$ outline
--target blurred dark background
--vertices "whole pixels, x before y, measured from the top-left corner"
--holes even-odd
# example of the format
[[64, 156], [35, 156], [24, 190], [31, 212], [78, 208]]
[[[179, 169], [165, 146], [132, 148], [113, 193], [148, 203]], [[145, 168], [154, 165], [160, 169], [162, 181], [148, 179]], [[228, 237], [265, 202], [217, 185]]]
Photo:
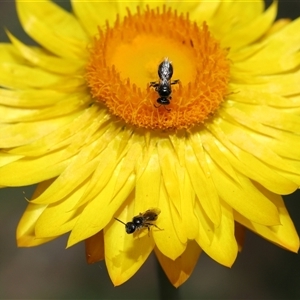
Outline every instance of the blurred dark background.
[[[300, 299], [300, 256], [279, 248], [250, 232], [247, 232], [244, 248], [231, 269], [221, 266], [206, 256], [202, 254], [192, 275], [188, 281], [177, 290], [170, 285], [156, 262], [155, 256], [151, 256], [146, 263], [132, 279], [120, 287], [113, 287], [106, 270], [105, 264], [102, 262], [91, 265], [86, 264], [85, 259], [84, 245], [80, 244], [65, 250], [67, 235], [45, 245], [33, 248], [16, 248], [15, 233], [18, 222], [27, 203], [24, 197], [30, 198], [34, 188], [30, 187], [15, 188], [0, 189], [0, 299], [171, 299]], [[23, 33], [17, 18], [14, 1], [6, 1], [0, 0], [0, 41], [8, 41], [3, 28], [6, 27], [24, 41], [30, 44], [30, 39]], [[298, 231], [300, 234], [300, 193], [298, 192], [285, 198], [287, 207]], [[300, 1], [279, 1], [279, 18], [295, 18], [300, 16]], [[71, 8], [69, 1], [56, 1], [67, 10]], [[272, 1], [267, 1], [268, 6]]]

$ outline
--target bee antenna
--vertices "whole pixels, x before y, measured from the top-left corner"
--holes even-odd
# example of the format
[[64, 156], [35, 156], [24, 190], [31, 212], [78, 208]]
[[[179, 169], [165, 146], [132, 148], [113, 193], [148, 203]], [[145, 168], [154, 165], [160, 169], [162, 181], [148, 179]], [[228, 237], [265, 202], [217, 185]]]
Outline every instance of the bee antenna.
[[114, 217], [114, 219], [120, 222], [125, 225], [127, 224], [117, 218]]

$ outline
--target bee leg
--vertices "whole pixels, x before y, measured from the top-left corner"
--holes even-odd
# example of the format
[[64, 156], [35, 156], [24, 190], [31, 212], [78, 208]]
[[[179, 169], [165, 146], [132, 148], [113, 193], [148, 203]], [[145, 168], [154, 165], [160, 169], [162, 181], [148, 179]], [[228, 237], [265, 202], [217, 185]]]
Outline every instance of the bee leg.
[[164, 230], [160, 228], [155, 224], [149, 223], [144, 223], [144, 227], [145, 225], [148, 229], [149, 232], [150, 230], [150, 226], [153, 226], [159, 229], [160, 230]]
[[173, 85], [179, 83], [180, 80], [174, 80], [170, 83]]
[[160, 228], [156, 225], [154, 224], [153, 224], [151, 224], [160, 230], [164, 230]]
[[[163, 107], [165, 107], [163, 108], [169, 112], [172, 110], [167, 108], [166, 108], [165, 104]], [[154, 107], [157, 108], [158, 108], [163, 105], [156, 106], [154, 103]]]
[[155, 224], [149, 223], [144, 223], [144, 225], [148, 227], [148, 230], [150, 226], [153, 226], [159, 229], [160, 230], [164, 230], [160, 228]]
[[150, 87], [152, 87], [156, 88], [160, 85], [156, 82], [150, 82], [149, 85], [150, 83]]

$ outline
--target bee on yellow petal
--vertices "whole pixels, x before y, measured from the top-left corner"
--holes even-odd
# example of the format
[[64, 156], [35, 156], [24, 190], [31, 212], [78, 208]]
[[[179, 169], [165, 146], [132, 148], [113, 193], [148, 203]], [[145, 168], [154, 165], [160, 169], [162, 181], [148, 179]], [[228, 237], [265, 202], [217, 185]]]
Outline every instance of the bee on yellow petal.
[[143, 213], [139, 213], [139, 215], [138, 216], [134, 216], [131, 222], [124, 223], [124, 222], [116, 218], [115, 219], [121, 223], [125, 225], [125, 229], [127, 234], [131, 234], [135, 232], [144, 228], [147, 228], [149, 233], [151, 228], [149, 227], [154, 226], [160, 230], [163, 230], [156, 225], [151, 222], [153, 222], [157, 220], [159, 213], [160, 215], [161, 210], [157, 208], [151, 208], [149, 209]]

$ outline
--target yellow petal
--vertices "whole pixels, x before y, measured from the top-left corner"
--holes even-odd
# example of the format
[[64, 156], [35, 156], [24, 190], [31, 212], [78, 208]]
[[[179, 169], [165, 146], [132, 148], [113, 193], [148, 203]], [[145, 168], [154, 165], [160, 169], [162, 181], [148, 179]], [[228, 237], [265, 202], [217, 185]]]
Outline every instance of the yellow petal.
[[[295, 108], [299, 107], [300, 103], [300, 98], [294, 95], [291, 97], [284, 97], [277, 94], [269, 93], [258, 90], [251, 89], [251, 87], [247, 86], [243, 90], [239, 90], [239, 95], [235, 94], [230, 95], [230, 99], [234, 100], [236, 102], [254, 104], [265, 107], [265, 106], [269, 106], [277, 108], [291, 108], [295, 107]], [[238, 89], [237, 85], [233, 85], [232, 88], [234, 90]]]
[[202, 249], [204, 251], [213, 259], [217, 261], [217, 262], [226, 266], [231, 267], [235, 260], [237, 255], [238, 249], [237, 243], [235, 238], [234, 229], [234, 222], [232, 210], [226, 203], [222, 203], [222, 216], [220, 226], [214, 229], [213, 237], [210, 246], [205, 242], [200, 234], [196, 239], [197, 242]]
[[[247, 59], [244, 60], [239, 63], [234, 63], [233, 68], [239, 69], [243, 72], [251, 72], [251, 74], [272, 74], [282, 72], [296, 68], [299, 66], [300, 61], [300, 57], [298, 52], [298, 46], [300, 42], [300, 38], [298, 33], [300, 29], [300, 19], [297, 19], [286, 26], [281, 30], [272, 35], [267, 39], [263, 41], [264, 47], [259, 51]], [[253, 68], [253, 66], [258, 66], [257, 68]]]
[[160, 264], [167, 276], [170, 281], [176, 288], [183, 284], [190, 276], [196, 264], [201, 253], [201, 249], [195, 241], [189, 241], [187, 245], [186, 249], [181, 256], [174, 260], [172, 260], [164, 255], [159, 251], [157, 247], [154, 248], [155, 252]]
[[185, 160], [190, 179], [197, 196], [206, 214], [213, 223], [218, 227], [221, 217], [221, 212], [219, 200], [214, 183], [211, 176], [207, 162], [205, 158], [204, 151], [202, 148], [202, 143], [199, 137], [193, 136], [190, 140], [186, 140], [185, 153]]
[[[109, 223], [117, 209], [126, 199], [134, 188], [135, 182], [135, 178], [134, 169], [135, 165], [133, 162], [140, 156], [141, 146], [139, 143], [134, 143], [135, 137], [129, 140], [125, 138], [125, 135], [119, 135], [119, 138], [114, 139], [112, 143], [115, 147], [115, 151], [122, 151], [124, 144], [129, 143], [129, 149], [119, 157], [122, 158], [124, 154], [125, 156], [115, 168], [108, 182], [95, 198], [90, 200], [84, 209], [74, 227], [68, 242], [68, 246], [70, 246], [93, 235], [104, 228]], [[105, 214], [100, 214], [98, 213], [105, 210]]]
[[266, 239], [280, 246], [293, 252], [298, 252], [299, 246], [299, 237], [297, 233], [293, 223], [286, 209], [283, 201], [281, 196], [274, 194], [263, 188], [258, 186], [263, 193], [275, 204], [279, 212], [280, 225], [274, 226], [263, 226], [249, 220], [238, 213], [234, 211], [234, 216], [235, 220], [252, 231]]
[[24, 58], [33, 64], [41, 68], [55, 73], [67, 75], [76, 73], [81, 75], [84, 67], [83, 61], [79, 60], [64, 59], [52, 56], [45, 52], [39, 48], [27, 46], [20, 41], [9, 32], [6, 32], [12, 43]]
[[[222, 170], [237, 182], [238, 182], [238, 178], [236, 174], [236, 169], [235, 171], [234, 166], [230, 161], [227, 155], [227, 153], [224, 153], [223, 149], [218, 145], [216, 140], [212, 134], [206, 130], [202, 130], [201, 133], [201, 140], [203, 143], [203, 147], [208, 154], [219, 166]], [[207, 175], [210, 172], [207, 163], [207, 167], [208, 171], [206, 171]]]
[[57, 87], [57, 84], [64, 79], [61, 75], [50, 73], [41, 69], [31, 67], [23, 65], [16, 63], [2, 62], [0, 65], [0, 80], [1, 86], [13, 89], [22, 89], [22, 90], [30, 88], [44, 88]]
[[206, 245], [210, 246], [214, 235], [215, 226], [207, 216], [201, 206], [199, 199], [198, 198], [195, 204], [194, 211], [198, 221], [198, 227], [199, 229], [195, 238], [196, 239], [201, 239], [201, 243], [205, 243]]
[[96, 0], [84, 1], [76, 1], [72, 0], [72, 7], [74, 12], [82, 26], [90, 36], [94, 36], [94, 35], [98, 34], [98, 26], [102, 27], [106, 25], [107, 20], [111, 27], [116, 20], [117, 8], [118, 3], [110, 1], [100, 2]]
[[276, 17], [277, 9], [277, 2], [274, 1], [268, 9], [262, 14], [250, 22], [247, 22], [244, 26], [233, 28], [222, 38], [222, 45], [225, 47], [230, 47], [234, 51], [255, 41], [263, 35], [271, 26]]
[[[299, 179], [294, 183], [298, 184], [300, 183], [300, 178], [299, 169], [292, 164], [289, 163], [289, 161], [283, 158], [278, 155], [266, 144], [262, 144], [258, 141], [256, 141], [255, 137], [260, 130], [262, 134], [268, 135], [268, 131], [272, 131], [272, 129], [268, 130], [267, 127], [264, 133], [261, 125], [247, 117], [243, 112], [235, 113], [235, 118], [241, 123], [239, 124], [233, 121], [224, 114], [220, 111], [223, 118], [222, 120], [218, 120], [218, 126], [225, 134], [227, 139], [240, 149], [264, 162], [265, 165], [270, 166], [284, 172], [294, 174]], [[291, 188], [290, 192], [292, 192], [298, 187], [292, 182], [283, 179], [283, 183], [282, 184], [289, 188]], [[246, 126], [241, 126], [245, 124]]]
[[[296, 71], [296, 72], [284, 74], [264, 76], [257, 77], [260, 81], [259, 84], [252, 80], [253, 84], [251, 84], [251, 88], [256, 92], [260, 92], [274, 94], [278, 94], [282, 96], [292, 96], [300, 93], [300, 88], [298, 84], [300, 77], [300, 71]], [[249, 84], [237, 84], [235, 90], [240, 90], [249, 89]], [[256, 78], [252, 76], [250, 76], [254, 79]]]
[[[298, 128], [300, 128], [300, 117], [296, 114], [288, 113], [280, 109], [276, 109], [268, 106], [264, 106], [263, 111], [261, 106], [252, 105], [248, 105], [240, 103], [235, 103], [234, 107], [240, 108], [237, 113], [243, 118], [242, 122], [248, 127], [256, 130], [255, 134], [253, 131], [252, 136], [255, 140], [271, 149], [277, 154], [285, 159], [286, 158], [293, 159], [298, 161], [300, 158], [300, 154], [297, 148], [299, 144]], [[242, 112], [248, 110], [253, 117], [246, 116], [244, 119], [245, 114]], [[231, 114], [232, 109], [226, 109], [226, 113]], [[294, 162], [288, 161], [288, 164], [293, 165]], [[232, 113], [236, 116], [236, 111]], [[282, 192], [278, 192], [279, 194], [283, 194]], [[252, 107], [249, 110], [248, 107]], [[246, 120], [251, 118], [251, 120]]]
[[216, 0], [214, 1], [204, 1], [200, 2], [194, 7], [188, 7], [188, 9], [189, 15], [191, 20], [195, 21], [199, 24], [201, 25], [205, 21], [210, 25], [213, 21], [213, 17], [218, 9], [219, 9], [221, 1], [220, 0]]
[[[31, 184], [51, 178], [58, 176], [70, 162], [69, 160], [76, 154], [81, 144], [69, 148], [67, 152], [63, 151], [52, 152], [47, 155], [36, 158], [25, 158], [5, 166], [0, 171], [0, 175], [3, 171], [6, 175], [0, 178], [3, 180], [3, 184], [7, 186], [13, 186], [22, 184], [25, 185]], [[33, 130], [33, 129], [39, 133], [45, 135], [49, 131], [53, 130], [53, 126], [58, 127], [63, 123], [60, 121], [66, 121], [70, 118], [65, 118], [62, 120], [57, 120], [53, 123], [53, 119], [49, 124], [49, 120], [35, 123], [42, 126], [34, 128], [32, 123], [30, 127], [25, 125], [19, 124], [16, 125], [12, 128], [16, 130], [18, 129], [22, 131], [29, 127]], [[29, 137], [31, 132], [26, 132], [22, 135], [19, 136], [23, 139], [28, 135]], [[17, 168], [19, 176], [16, 175], [15, 171]], [[48, 124], [53, 125], [49, 129], [47, 126]], [[12, 146], [8, 142], [5, 146]], [[43, 126], [45, 126], [45, 130], [43, 131]], [[10, 136], [12, 134], [10, 130], [9, 135]], [[12, 126], [8, 126], [11, 130]], [[23, 176], [24, 173], [28, 176]], [[33, 139], [32, 135], [30, 139]]]
[[20, 155], [16, 155], [5, 153], [0, 153], [0, 167], [2, 167], [18, 160], [22, 158], [24, 156]]
[[245, 0], [241, 1], [219, 1], [220, 5], [214, 14], [209, 22], [212, 32], [220, 39], [225, 36], [233, 30], [238, 28], [242, 28], [243, 26], [247, 25], [257, 18], [262, 14], [264, 7], [264, 1], [255, 1], [247, 2], [247, 10], [244, 9], [245, 5]]
[[293, 21], [292, 20], [288, 18], [282, 18], [275, 21], [272, 26], [266, 33], [262, 38], [263, 40], [268, 38], [274, 34], [280, 31], [284, 28], [289, 24]]
[[182, 189], [185, 201], [182, 202], [181, 212], [182, 214], [182, 222], [186, 232], [186, 235], [189, 240], [194, 240], [197, 235], [199, 231], [199, 228], [196, 216], [195, 217], [194, 209], [196, 200], [195, 197], [195, 193], [192, 186], [188, 175], [187, 172], [184, 172], [183, 177], [180, 183], [182, 185]]
[[142, 8], [142, 3], [134, 2], [113, 1], [109, 1], [101, 2], [96, 0], [92, 0], [83, 2], [72, 0], [72, 7], [82, 26], [90, 36], [95, 36], [98, 32], [98, 27], [102, 28], [108, 24], [112, 27], [116, 21], [118, 16], [119, 20], [122, 20], [127, 14], [127, 8], [131, 14], [136, 13], [136, 9], [139, 4]]
[[[112, 195], [114, 192], [114, 185], [117, 179], [113, 177], [107, 185], [107, 187], [90, 203], [83, 210], [74, 226], [69, 238], [67, 246], [68, 247], [72, 246], [80, 241], [84, 240], [100, 231], [112, 220], [114, 212], [121, 206], [128, 196], [134, 187], [135, 178], [132, 174], [122, 188], [118, 194], [112, 199]], [[116, 168], [116, 172], [118, 172], [120, 168]]]
[[[115, 286], [117, 286], [123, 283], [132, 277], [138, 270], [149, 256], [154, 247], [154, 242], [151, 234], [145, 234], [141, 236], [138, 231], [136, 235], [128, 235], [125, 231], [125, 226], [113, 219], [104, 230], [105, 260], [109, 275]], [[117, 218], [126, 222], [132, 219], [134, 215], [134, 201], [132, 194], [126, 202], [130, 205], [123, 206], [120, 214], [116, 215]]]
[[246, 231], [245, 227], [240, 224], [236, 222], [235, 223], [235, 238], [237, 242], [238, 246], [238, 251], [241, 252], [243, 248], [245, 239], [245, 235]]
[[53, 2], [45, 0], [43, 1], [42, 5], [37, 2], [29, 2], [25, 0], [19, 0], [17, 3], [17, 9], [19, 18], [24, 29], [32, 38], [46, 49], [60, 57], [69, 58], [81, 58], [86, 56], [85, 45], [86, 47], [87, 37], [84, 31], [74, 16], [61, 8]]
[[58, 102], [64, 99], [68, 94], [64, 93], [54, 90], [43, 89], [43, 90], [30, 89], [22, 90], [14, 90], [0, 89], [0, 103], [8, 106], [17, 107], [47, 107], [53, 105]]
[[[29, 247], [41, 245], [54, 239], [56, 237], [48, 238], [36, 238], [35, 231], [35, 224], [39, 217], [43, 212], [46, 209], [47, 205], [36, 205], [29, 203], [26, 209], [21, 218], [17, 228], [16, 236], [18, 247]], [[38, 185], [33, 195], [35, 197], [42, 193], [48, 186], [52, 181], [46, 181], [48, 182], [43, 182]]]
[[[186, 167], [185, 153], [186, 149], [186, 144], [181, 137], [174, 135], [170, 135], [169, 138], [177, 155], [177, 159], [175, 161], [179, 163], [176, 167], [176, 173], [178, 177], [178, 182], [181, 193], [182, 200], [181, 203], [181, 215], [182, 227], [184, 228], [187, 239], [193, 240], [197, 236], [199, 228], [198, 227], [198, 221], [194, 211], [195, 201], [196, 203], [195, 193], [188, 171]], [[186, 242], [184, 239], [182, 242]]]
[[[33, 202], [39, 204], [52, 203], [57, 202], [68, 195], [74, 191], [74, 186], [80, 186], [83, 182], [88, 181], [86, 185], [86, 189], [90, 187], [90, 177], [94, 174], [92, 173], [96, 170], [104, 155], [99, 155], [98, 153], [105, 148], [110, 141], [105, 139], [105, 135], [103, 135], [104, 138], [97, 139], [93, 142], [82, 147], [81, 151], [76, 155], [64, 171], [60, 175], [55, 181], [40, 197], [36, 198]], [[79, 206], [82, 204], [82, 199], [80, 203], [75, 202], [72, 207]], [[111, 149], [109, 146], [107, 149]]]
[[180, 226], [179, 219], [178, 213], [174, 207], [172, 202], [168, 195], [163, 182], [161, 182], [159, 203], [158, 208], [161, 209], [161, 213], [156, 224], [163, 230], [155, 231], [155, 234], [153, 234], [156, 246], [160, 251], [164, 255], [173, 260], [179, 257], [184, 251], [186, 247], [186, 244], [182, 243], [177, 233], [181, 229], [176, 227]]
[[[159, 161], [161, 169], [164, 184], [170, 203], [170, 208], [169, 208], [172, 212], [172, 218], [175, 225], [174, 227], [179, 238], [182, 243], [186, 243], [187, 241], [186, 231], [182, 225], [181, 208], [184, 195], [181, 189], [183, 187], [179, 183], [181, 179], [178, 175], [181, 168], [176, 157], [171, 144], [169, 140], [163, 139], [158, 142], [157, 147], [158, 151]], [[187, 205], [191, 205], [191, 201], [188, 199], [186, 199]]]
[[279, 216], [275, 205], [261, 193], [257, 189], [248, 178], [237, 172], [238, 182], [234, 181], [228, 174], [224, 173], [218, 165], [208, 157], [212, 177], [216, 183], [216, 188], [221, 198], [233, 208], [241, 213], [247, 218], [264, 225], [272, 225], [279, 224]]
[[80, 110], [87, 106], [90, 101], [90, 96], [85, 94], [76, 94], [78, 95], [66, 96], [64, 100], [60, 101], [57, 105], [47, 108], [42, 109], [40, 108], [18, 108], [14, 107], [0, 106], [0, 113], [3, 117], [2, 118], [2, 122], [23, 122], [44, 120], [48, 119], [52, 119], [72, 113], [76, 113]]
[[[280, 108], [280, 109], [268, 106], [257, 105], [240, 103], [236, 103], [228, 102], [228, 107], [226, 104], [226, 111], [225, 109], [226, 114], [230, 114], [234, 119], [242, 124], [244, 124], [248, 127], [254, 129], [260, 133], [266, 135], [271, 136], [280, 140], [285, 140], [284, 135], [287, 131], [295, 133], [299, 133], [300, 123], [300, 116], [288, 112]], [[275, 132], [274, 128], [281, 129], [276, 131]], [[285, 100], [288, 102], [288, 99]], [[267, 125], [269, 126], [262, 126]]]
[[[135, 190], [135, 199], [134, 212], [137, 213], [145, 211], [152, 207], [158, 207], [159, 200], [159, 196], [161, 181], [161, 170], [159, 164], [159, 160], [156, 148], [153, 142], [152, 142], [147, 149], [147, 155], [148, 160], [144, 162], [145, 166], [139, 166], [139, 170], [142, 169], [142, 173], [137, 175], [137, 180]], [[155, 180], [152, 179], [155, 178]]]
[[29, 185], [33, 184], [56, 177], [63, 171], [70, 162], [70, 158], [59, 152], [55, 152], [38, 158], [27, 158], [21, 159], [3, 167], [0, 170], [0, 185], [11, 186]]
[[176, 224], [174, 228], [175, 228], [178, 237], [182, 243], [186, 243], [187, 239], [186, 234], [183, 229], [181, 222], [182, 222], [180, 214], [181, 210], [181, 203], [183, 195], [181, 193], [179, 185], [178, 171], [175, 169], [179, 167], [178, 162], [174, 152], [171, 144], [168, 140], [163, 139], [158, 141], [157, 148], [160, 166], [162, 174], [165, 189], [168, 195], [167, 197], [171, 203], [168, 205], [170, 206], [168, 210], [172, 211], [172, 219], [174, 224]]
[[[14, 137], [13, 134], [21, 127], [17, 127], [15, 131], [12, 130], [7, 134], [11, 139], [16, 138], [5, 146], [11, 147], [21, 144], [26, 144], [8, 151], [9, 153], [16, 154], [21, 154], [27, 156], [38, 156], [66, 147], [70, 145], [74, 148], [76, 144], [80, 147], [83, 140], [82, 134], [84, 136], [84, 140], [88, 142], [88, 137], [94, 133], [94, 131], [99, 130], [99, 133], [108, 128], [103, 129], [102, 125], [107, 121], [107, 114], [103, 111], [101, 111], [95, 106], [75, 114], [74, 113], [67, 117], [62, 118], [64, 122], [57, 122], [61, 119], [52, 120], [51, 122], [41, 122], [23, 123], [24, 130], [28, 130], [30, 132], [25, 131], [21, 137]], [[92, 117], [95, 121], [95, 125], [91, 124], [88, 122]], [[14, 129], [14, 124], [6, 128]], [[27, 145], [25, 138], [28, 138], [28, 143]], [[18, 140], [24, 137], [24, 140]], [[29, 138], [30, 135], [32, 142]], [[41, 129], [41, 133], [38, 129]]]
[[123, 181], [135, 168], [135, 164], [141, 154], [143, 144], [141, 142], [141, 137], [137, 135], [131, 136], [131, 131], [125, 130], [120, 132], [120, 127], [116, 126], [116, 129], [109, 123], [109, 128], [102, 137], [98, 137], [99, 141], [96, 148], [99, 153], [98, 157], [96, 158], [99, 162], [92, 176], [89, 180], [89, 184], [84, 195], [81, 200], [77, 205], [77, 207], [81, 206], [98, 197], [100, 192], [107, 186], [119, 163], [119, 167], [122, 165], [121, 171], [116, 173], [120, 172], [119, 185], [114, 187], [114, 194], [118, 193], [118, 189], [123, 185]]
[[25, 63], [25, 59], [19, 55], [18, 51], [15, 48], [12, 44], [4, 43], [0, 43], [0, 60], [3, 64], [3, 62], [8, 63], [14, 63], [23, 64]]
[[105, 259], [104, 251], [104, 238], [103, 231], [101, 231], [96, 234], [85, 240], [86, 257], [87, 263], [91, 264]]
[[[215, 144], [221, 149], [223, 153], [230, 162], [239, 172], [256, 181], [260, 183], [269, 189], [276, 193], [287, 194], [293, 191], [298, 187], [295, 183], [279, 174], [279, 172], [275, 172], [273, 168], [266, 164], [261, 160], [248, 152], [243, 150], [229, 142], [226, 135], [216, 126], [209, 126], [212, 132], [217, 138], [210, 137], [213, 140], [215, 140]], [[224, 168], [218, 162], [217, 156], [215, 161], [220, 168]], [[238, 182], [237, 178], [232, 178], [237, 182]], [[250, 152], [255, 150], [249, 148]], [[261, 172], [257, 172], [258, 169]], [[227, 175], [231, 175], [230, 173]]]
[[[57, 236], [61, 235], [72, 230], [82, 210], [83, 209], [72, 209], [78, 202], [86, 189], [87, 183], [86, 181], [82, 184], [77, 186], [76, 190], [75, 190], [69, 195], [64, 198], [60, 201], [53, 204], [49, 204], [40, 216], [36, 222], [36, 226], [35, 230], [36, 236], [41, 238]], [[45, 190], [48, 191], [53, 184]], [[35, 200], [33, 198], [32, 202]]]

